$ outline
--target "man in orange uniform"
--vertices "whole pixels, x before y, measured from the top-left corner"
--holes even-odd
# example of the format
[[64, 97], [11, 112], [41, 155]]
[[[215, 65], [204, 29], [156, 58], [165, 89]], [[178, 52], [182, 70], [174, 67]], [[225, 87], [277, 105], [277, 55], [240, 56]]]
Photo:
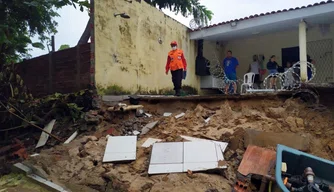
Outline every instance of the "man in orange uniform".
[[167, 62], [166, 67], [166, 75], [167, 75], [169, 70], [171, 71], [172, 77], [172, 81], [174, 85], [175, 94], [176, 96], [180, 96], [180, 92], [182, 85], [182, 79], [185, 79], [186, 75], [187, 64], [182, 50], [177, 48], [177, 43], [178, 42], [174, 41], [170, 44], [172, 48], [172, 49], [168, 54]]

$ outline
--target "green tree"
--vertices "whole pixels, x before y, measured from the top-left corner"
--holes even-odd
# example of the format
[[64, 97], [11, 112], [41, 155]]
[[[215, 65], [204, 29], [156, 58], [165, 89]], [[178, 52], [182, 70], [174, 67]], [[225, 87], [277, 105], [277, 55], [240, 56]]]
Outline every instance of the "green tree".
[[62, 44], [64, 45], [61, 45], [59, 49], [58, 50], [58, 51], [70, 48], [71, 47], [67, 44]]
[[186, 17], [192, 14], [194, 18], [198, 20], [203, 24], [207, 25], [210, 20], [212, 19], [213, 13], [213, 12], [209, 10], [204, 6], [200, 4], [199, 0], [146, 0], [144, 1], [160, 9], [165, 9], [163, 8], [169, 9], [177, 14], [177, 13], [181, 13], [182, 15]]
[[[88, 0], [0, 0], [0, 71], [5, 63], [10, 63], [18, 61], [19, 58], [28, 57], [28, 45], [39, 48], [44, 49], [44, 44], [49, 38], [49, 36], [56, 33], [57, 22], [54, 19], [59, 16], [57, 13], [57, 9], [61, 8], [68, 5], [72, 5], [75, 7], [80, 7], [81, 12], [86, 7], [90, 6]], [[39, 41], [34, 43], [31, 38], [38, 35]]]
[[[163, 8], [169, 9], [177, 14], [177, 13], [181, 13], [182, 15], [186, 17], [190, 15], [193, 15], [195, 20], [197, 24], [202, 25], [207, 25], [210, 20], [212, 19], [213, 13], [213, 12], [209, 10], [204, 6], [199, 3], [199, 0], [143, 0], [147, 3], [160, 9], [165, 9]], [[90, 18], [83, 33], [80, 39], [79, 40], [78, 44], [82, 44], [87, 43], [90, 37], [91, 28], [90, 27], [91, 20]], [[94, 3], [94, 0], [90, 0], [90, 3]]]

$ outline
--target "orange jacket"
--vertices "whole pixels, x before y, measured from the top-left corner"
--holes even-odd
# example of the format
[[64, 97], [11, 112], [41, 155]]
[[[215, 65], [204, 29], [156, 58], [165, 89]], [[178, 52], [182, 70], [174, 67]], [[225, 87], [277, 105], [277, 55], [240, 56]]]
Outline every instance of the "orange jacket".
[[187, 69], [187, 65], [186, 60], [184, 56], [183, 51], [181, 49], [177, 49], [175, 50], [171, 50], [168, 54], [168, 56], [166, 66], [166, 74], [169, 70], [174, 71], [179, 69], [183, 69], [185, 72]]

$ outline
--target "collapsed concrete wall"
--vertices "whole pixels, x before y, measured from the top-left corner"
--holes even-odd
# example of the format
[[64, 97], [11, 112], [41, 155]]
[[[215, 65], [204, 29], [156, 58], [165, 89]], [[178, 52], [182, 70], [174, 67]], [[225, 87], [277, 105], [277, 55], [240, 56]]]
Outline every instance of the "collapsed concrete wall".
[[[131, 4], [126, 1], [114, 0], [101, 0], [95, 2], [94, 24], [95, 32], [95, 60], [96, 64], [95, 77], [97, 87], [101, 90], [105, 90], [111, 87], [132, 93], [136, 92], [143, 93], [158, 93], [162, 90], [173, 88], [170, 75], [165, 75], [165, 66], [168, 52], [170, 49], [170, 42], [175, 40], [179, 43], [179, 47], [184, 51], [188, 64], [187, 79], [182, 83], [199, 90], [199, 79], [195, 74], [195, 65], [196, 49], [195, 42], [190, 40], [188, 34], [188, 28], [167, 16], [164, 13], [142, 1], [141, 3], [134, 1]], [[131, 17], [130, 19], [115, 17], [113, 13], [125, 13]]]

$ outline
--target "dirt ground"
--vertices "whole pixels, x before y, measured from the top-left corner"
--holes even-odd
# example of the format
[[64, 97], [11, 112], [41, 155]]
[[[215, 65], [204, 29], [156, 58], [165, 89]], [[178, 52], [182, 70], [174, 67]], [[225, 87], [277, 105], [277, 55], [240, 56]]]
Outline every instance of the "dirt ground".
[[[27, 162], [31, 163], [46, 173], [52, 181], [66, 187], [72, 191], [90, 192], [95, 191], [133, 191], [170, 192], [174, 191], [183, 192], [209, 192], [230, 191], [235, 178], [235, 172], [241, 160], [245, 149], [243, 144], [244, 130], [249, 129], [282, 133], [291, 132], [301, 135], [310, 134], [310, 153], [334, 161], [334, 144], [333, 113], [327, 109], [308, 107], [299, 101], [290, 99], [286, 101], [272, 99], [266, 100], [221, 101], [217, 102], [163, 102], [156, 104], [143, 103], [145, 112], [152, 114], [152, 117], [136, 117], [132, 111], [124, 114], [107, 112], [104, 108], [100, 113], [105, 119], [98, 127], [93, 136], [80, 136], [68, 145], [59, 145], [47, 150], [42, 150], [39, 156], [31, 157]], [[225, 158], [228, 164], [228, 169], [218, 173], [194, 173], [190, 176], [186, 173], [168, 174], [148, 176], [147, 172], [151, 148], [142, 148], [141, 145], [148, 137], [161, 139], [168, 142], [181, 141], [180, 135], [209, 138], [230, 143], [225, 153]], [[113, 134], [118, 135], [123, 135], [136, 129], [140, 130], [145, 124], [159, 119], [158, 125], [144, 136], [139, 137], [137, 145], [137, 160], [132, 162], [115, 164], [111, 163], [101, 164], [106, 144], [106, 130], [114, 127]], [[185, 116], [179, 119], [174, 119], [175, 114], [186, 112]], [[169, 117], [163, 117], [164, 112], [174, 113]], [[209, 117], [211, 118], [208, 124], [203, 121]]]

